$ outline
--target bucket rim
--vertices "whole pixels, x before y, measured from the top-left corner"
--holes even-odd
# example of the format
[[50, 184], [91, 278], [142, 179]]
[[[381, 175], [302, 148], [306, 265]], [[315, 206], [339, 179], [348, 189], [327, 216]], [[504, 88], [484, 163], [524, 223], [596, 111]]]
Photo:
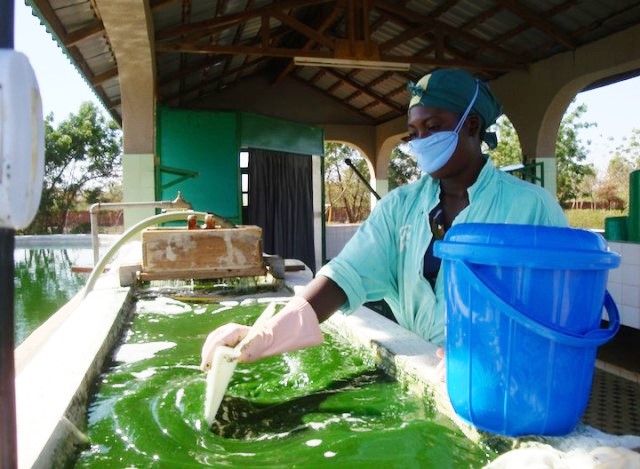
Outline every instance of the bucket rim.
[[483, 265], [510, 267], [521, 267], [560, 270], [601, 270], [617, 268], [621, 261], [621, 255], [612, 251], [561, 249], [551, 249], [542, 247], [532, 248], [517, 246], [491, 245], [475, 243], [467, 243], [449, 242], [444, 240], [434, 242], [434, 254], [444, 260], [460, 260]]

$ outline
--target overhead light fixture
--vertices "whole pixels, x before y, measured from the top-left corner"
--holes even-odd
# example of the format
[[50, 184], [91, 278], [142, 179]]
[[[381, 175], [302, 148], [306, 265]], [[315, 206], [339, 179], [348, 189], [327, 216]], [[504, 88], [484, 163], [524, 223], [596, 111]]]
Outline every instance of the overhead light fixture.
[[293, 64], [301, 66], [325, 67], [342, 68], [354, 68], [387, 71], [410, 71], [411, 63], [397, 62], [348, 59], [327, 58], [296, 56]]

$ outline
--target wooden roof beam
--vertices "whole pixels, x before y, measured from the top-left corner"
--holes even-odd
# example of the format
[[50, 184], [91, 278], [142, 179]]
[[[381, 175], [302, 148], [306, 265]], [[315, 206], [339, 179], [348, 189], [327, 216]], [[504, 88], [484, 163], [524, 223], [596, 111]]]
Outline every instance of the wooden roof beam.
[[[213, 82], [202, 82], [189, 88], [185, 90], [166, 97], [160, 97], [160, 102], [170, 102], [192, 93], [198, 91], [211, 85]], [[228, 71], [228, 74], [232, 74], [241, 72], [248, 68], [256, 65], [262, 61], [266, 59], [260, 56], [260, 58], [249, 61], [244, 62], [243, 64]], [[219, 77], [212, 81], [220, 81], [225, 77]]]
[[65, 28], [48, 0], [33, 0], [32, 5], [38, 9], [47, 24], [53, 33], [60, 39], [62, 43], [65, 43], [65, 39], [67, 35]]
[[350, 79], [345, 75], [339, 73], [331, 69], [327, 69], [327, 73], [341, 80], [349, 85], [355, 89], [360, 91], [364, 94], [368, 96], [381, 102], [392, 109], [399, 111], [403, 111], [396, 104], [388, 100], [383, 96], [377, 94], [370, 90], [366, 88], [362, 85]]
[[217, 62], [221, 62], [227, 57], [222, 55], [206, 58], [190, 65], [179, 70], [158, 78], [159, 86], [166, 86], [172, 82], [183, 78], [189, 75], [212, 66]]
[[447, 35], [474, 45], [480, 45], [493, 50], [507, 57], [511, 62], [516, 63], [520, 60], [519, 56], [500, 46], [494, 44], [490, 41], [480, 38], [470, 32], [453, 27], [441, 21], [436, 20], [424, 15], [419, 14], [414, 11], [392, 3], [387, 0], [375, 0], [375, 6], [379, 9], [396, 16], [398, 21], [401, 23], [412, 25], [430, 25], [433, 27], [438, 27]]
[[[372, 122], [375, 122], [373, 117], [366, 113], [362, 111], [358, 108], [350, 104], [344, 102], [343, 100], [332, 95], [325, 95], [326, 97], [359, 114], [367, 119]], [[307, 81], [295, 74], [293, 74], [292, 77], [303, 84], [317, 91], [319, 90], [324, 91], [316, 86], [312, 85], [310, 81]], [[325, 73], [323, 70], [323, 74]]]
[[392, 39], [390, 39], [379, 45], [379, 49], [381, 52], [395, 48], [397, 46], [417, 37], [432, 32], [435, 28], [431, 25], [423, 25], [413, 28], [407, 29], [403, 32]]
[[97, 22], [68, 34], [64, 38], [64, 43], [65, 47], [69, 47], [74, 46], [83, 41], [94, 36], [105, 33], [104, 26], [101, 21], [97, 21]]
[[[265, 15], [266, 16], [261, 17], [261, 28], [259, 35], [263, 47], [269, 47], [270, 41], [270, 34], [269, 17]], [[226, 56], [224, 60], [224, 65], [220, 77], [224, 77], [228, 75], [229, 66], [234, 58], [231, 56]], [[236, 44], [240, 42], [240, 39], [243, 33], [245, 24], [241, 24], [237, 27], [232, 43]], [[252, 8], [253, 6], [254, 0], [248, 0], [247, 4], [247, 8]], [[244, 66], [248, 62], [248, 58], [246, 55], [241, 66]], [[222, 83], [222, 78], [218, 83], [217, 89], [219, 90]], [[203, 80], [207, 78], [203, 72]]]
[[95, 87], [101, 85], [105, 82], [117, 76], [118, 76], [118, 71], [117, 66], [113, 68], [100, 74], [93, 76], [90, 80], [92, 86]]
[[[532, 27], [532, 25], [524, 21], [522, 24], [500, 35], [493, 39], [493, 43], [500, 44], [510, 39], [520, 33]], [[575, 5], [578, 0], [568, 0], [551, 8], [543, 13], [544, 18], [549, 18]], [[470, 52], [475, 55], [485, 49], [485, 47], [479, 47]]]
[[[337, 19], [343, 11], [342, 7], [338, 6], [338, 7], [332, 9], [329, 15], [326, 16], [318, 27], [317, 30], [319, 34], [323, 34]], [[280, 82], [296, 67], [292, 60], [283, 70], [282, 70], [274, 81], [274, 84], [278, 84]], [[307, 43], [303, 46], [303, 50], [309, 50], [317, 43], [311, 39], [306, 42]]]
[[549, 21], [543, 18], [528, 8], [518, 2], [511, 0], [497, 0], [498, 4], [507, 9], [527, 22], [531, 23], [535, 27], [559, 43], [572, 50], [576, 48], [577, 46], [574, 40], [567, 34], [558, 28]]
[[336, 0], [286, 0], [275, 4], [270, 4], [257, 8], [245, 10], [241, 12], [235, 13], [193, 23], [186, 25], [182, 25], [166, 28], [155, 33], [156, 40], [162, 40], [200, 32], [202, 36], [210, 34], [211, 30], [215, 30], [221, 28], [227, 28], [248, 20], [266, 15], [271, 16], [275, 13], [279, 13], [301, 7], [331, 2]]
[[443, 14], [454, 6], [460, 1], [458, 0], [449, 0], [436, 8], [429, 13], [429, 16], [436, 18]]
[[[156, 51], [162, 53], [223, 54], [234, 54], [292, 58], [300, 56], [319, 58], [335, 58], [334, 54], [330, 51], [295, 49], [273, 47], [265, 48], [257, 46], [231, 45], [218, 45], [183, 43], [161, 43], [156, 45]], [[407, 63], [443, 67], [459, 67], [472, 70], [486, 69], [500, 71], [507, 71], [524, 70], [526, 66], [516, 63], [488, 63], [469, 60], [452, 60], [444, 58], [433, 58], [410, 56], [381, 55], [379, 60], [387, 62]]]
[[271, 15], [276, 18], [296, 31], [319, 44], [326, 47], [332, 51], [335, 47], [335, 42], [333, 38], [327, 37], [292, 17], [281, 12], [275, 12]]

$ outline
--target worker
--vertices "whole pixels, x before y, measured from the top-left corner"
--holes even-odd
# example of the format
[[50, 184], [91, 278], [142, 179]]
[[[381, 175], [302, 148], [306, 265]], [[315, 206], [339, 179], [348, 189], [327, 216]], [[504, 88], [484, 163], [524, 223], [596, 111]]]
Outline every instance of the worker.
[[[486, 131], [502, 113], [501, 106], [487, 84], [462, 70], [445, 69], [436, 71], [408, 87], [411, 95], [408, 112], [409, 148], [419, 167], [426, 175], [417, 181], [395, 189], [384, 197], [339, 254], [319, 270], [316, 276], [299, 295], [292, 298], [242, 350], [240, 361], [250, 362], [264, 357], [321, 344], [323, 339], [319, 324], [338, 310], [348, 315], [365, 302], [384, 299], [389, 305], [398, 324], [442, 347], [445, 339], [445, 304], [443, 278], [439, 259], [433, 255], [433, 245], [454, 224], [470, 222], [503, 223], [567, 226], [566, 217], [555, 199], [544, 189], [499, 170], [482, 150], [482, 142], [494, 149], [497, 143], [496, 135]], [[231, 323], [214, 330], [203, 345], [201, 369], [208, 370], [217, 345], [234, 346], [247, 334], [248, 326]]]

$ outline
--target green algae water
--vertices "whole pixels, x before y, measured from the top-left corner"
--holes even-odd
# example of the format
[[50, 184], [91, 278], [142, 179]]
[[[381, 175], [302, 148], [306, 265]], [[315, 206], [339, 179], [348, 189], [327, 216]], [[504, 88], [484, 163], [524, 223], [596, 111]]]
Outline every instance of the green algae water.
[[266, 304], [235, 305], [231, 303], [192, 305], [164, 298], [138, 301], [130, 329], [107, 370], [98, 378], [96, 393], [89, 407], [88, 426], [89, 446], [77, 456], [75, 468], [115, 468], [284, 467], [482, 467], [490, 458], [482, 449], [469, 441], [452, 422], [438, 415], [428, 400], [414, 395], [376, 369], [368, 355], [353, 348], [341, 338], [326, 334], [323, 346], [265, 359], [256, 363], [238, 365], [212, 428], [208, 428], [204, 419], [205, 375], [199, 370], [200, 350], [206, 336], [213, 328], [230, 321], [251, 324]]
[[92, 249], [86, 248], [38, 247], [40, 248], [18, 248], [14, 249], [15, 313], [15, 329], [14, 338], [16, 347], [22, 343], [30, 334], [76, 294], [83, 286], [86, 280], [86, 275], [72, 273], [72, 265], [81, 263], [86, 259], [91, 259]]

